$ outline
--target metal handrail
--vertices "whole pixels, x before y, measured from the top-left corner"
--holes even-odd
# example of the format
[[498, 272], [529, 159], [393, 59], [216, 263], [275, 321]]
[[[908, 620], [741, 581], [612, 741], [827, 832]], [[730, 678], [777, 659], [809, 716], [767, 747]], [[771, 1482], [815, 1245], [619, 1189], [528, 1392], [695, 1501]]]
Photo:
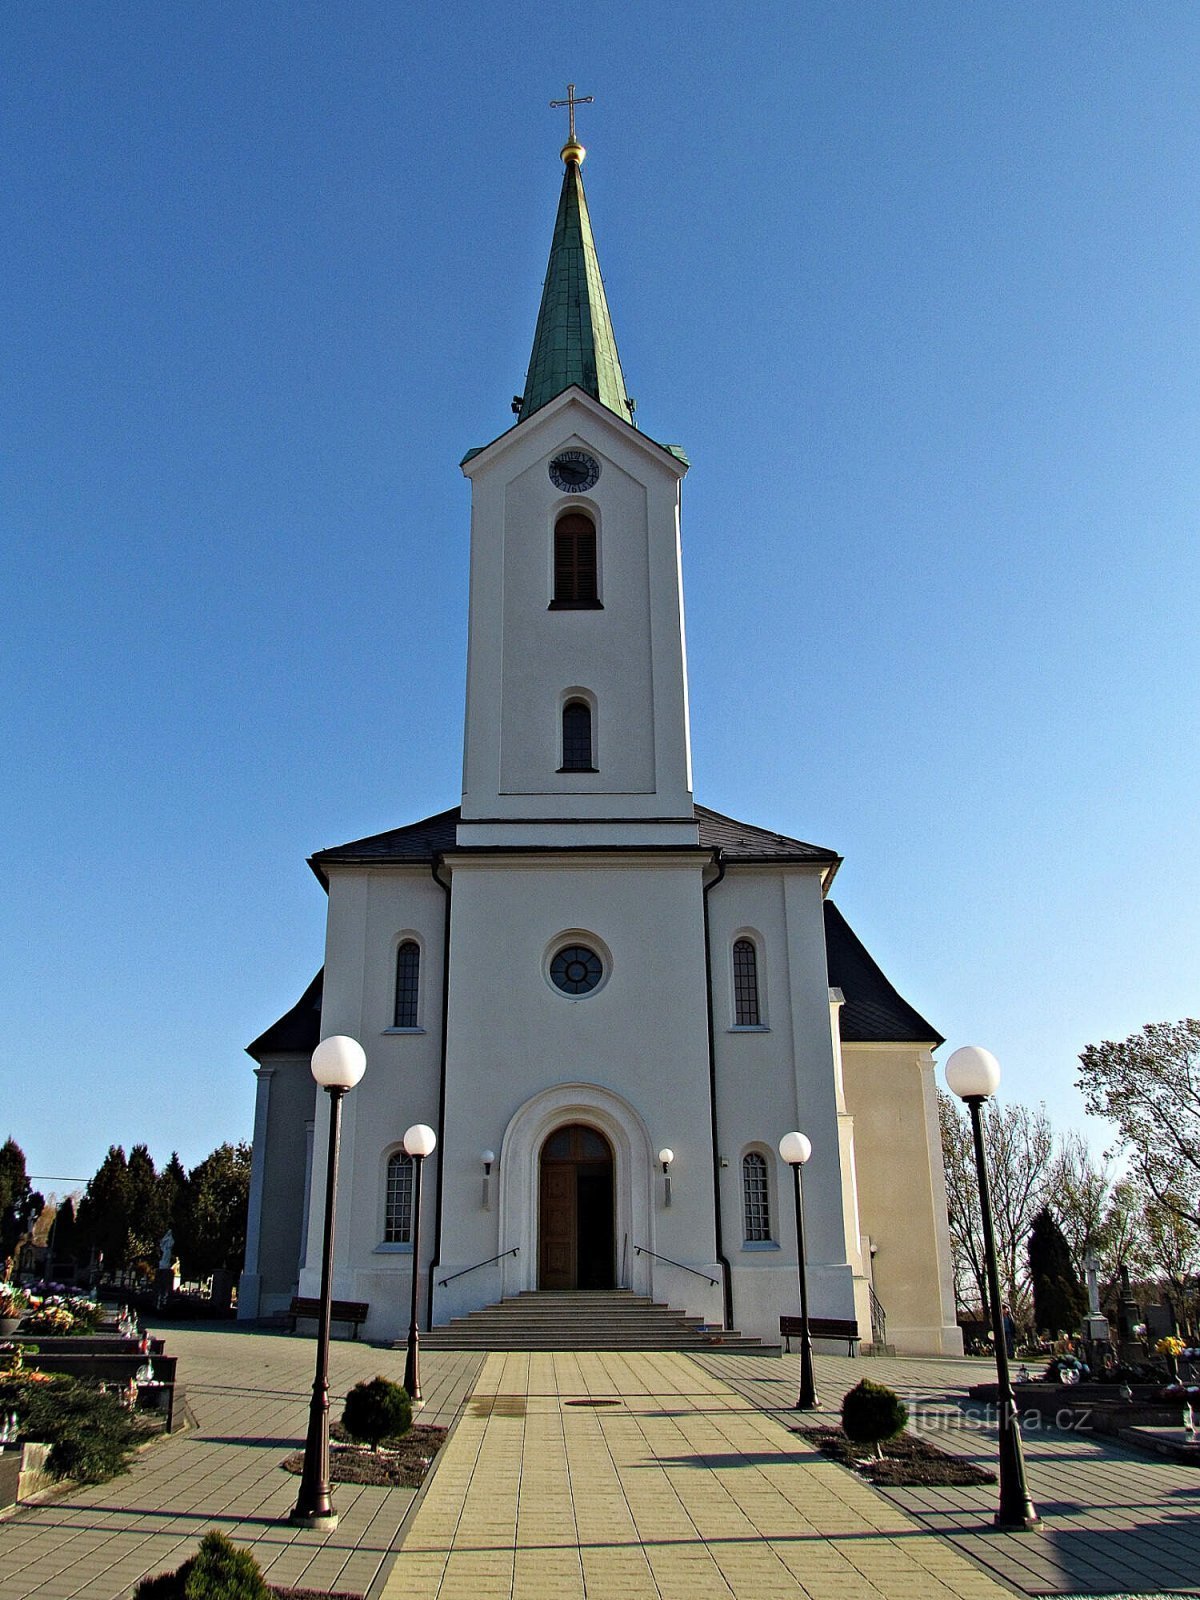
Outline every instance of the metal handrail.
[[645, 1254], [702, 1278], [713, 1286], [719, 1286], [719, 1280], [707, 1274], [641, 1246], [634, 1246], [635, 1255]]
[[460, 1277], [468, 1274], [482, 1267], [493, 1263], [507, 1256], [519, 1254], [519, 1247], [514, 1247], [490, 1258], [442, 1279], [438, 1280], [438, 1287], [445, 1287], [450, 1282]]
[[886, 1313], [873, 1287], [868, 1283], [872, 1336], [873, 1345], [886, 1345]]

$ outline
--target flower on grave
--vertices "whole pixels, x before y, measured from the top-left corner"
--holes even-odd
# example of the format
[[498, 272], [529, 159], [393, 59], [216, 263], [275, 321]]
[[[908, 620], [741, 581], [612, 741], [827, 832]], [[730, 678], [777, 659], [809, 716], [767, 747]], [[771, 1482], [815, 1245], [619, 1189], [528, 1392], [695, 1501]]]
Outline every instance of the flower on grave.
[[1157, 1341], [1155, 1348], [1156, 1353], [1174, 1358], [1180, 1357], [1185, 1349], [1184, 1341], [1176, 1336], [1165, 1336]]
[[19, 1317], [23, 1315], [29, 1303], [29, 1297], [25, 1291], [16, 1285], [9, 1282], [0, 1282], [0, 1317]]

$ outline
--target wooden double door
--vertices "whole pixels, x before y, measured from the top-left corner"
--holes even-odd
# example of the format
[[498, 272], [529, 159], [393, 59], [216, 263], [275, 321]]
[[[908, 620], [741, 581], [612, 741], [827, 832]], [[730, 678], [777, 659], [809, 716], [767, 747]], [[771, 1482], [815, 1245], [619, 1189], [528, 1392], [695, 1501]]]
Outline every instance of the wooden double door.
[[611, 1289], [615, 1282], [615, 1250], [613, 1190], [613, 1150], [599, 1131], [582, 1124], [570, 1124], [555, 1131], [543, 1145], [540, 1166], [539, 1241], [539, 1287], [543, 1289]]

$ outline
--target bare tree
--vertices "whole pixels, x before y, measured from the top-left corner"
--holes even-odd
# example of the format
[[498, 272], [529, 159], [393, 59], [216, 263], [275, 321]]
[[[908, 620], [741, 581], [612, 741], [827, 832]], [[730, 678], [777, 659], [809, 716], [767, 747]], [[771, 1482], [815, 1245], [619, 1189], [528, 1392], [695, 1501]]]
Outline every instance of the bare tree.
[[[1054, 1151], [1053, 1133], [1045, 1111], [1014, 1104], [1002, 1107], [993, 1099], [983, 1107], [983, 1140], [991, 1190], [1001, 1291], [1019, 1319], [1026, 1319], [1031, 1311], [1026, 1243], [1035, 1215], [1043, 1204]], [[939, 1108], [958, 1304], [965, 1307], [968, 1292], [985, 1313], [989, 1312], [979, 1215], [973, 1140], [969, 1121], [951, 1096], [939, 1092]]]
[[1085, 1138], [1075, 1130], [1061, 1137], [1049, 1171], [1047, 1189], [1050, 1206], [1068, 1244], [1075, 1273], [1082, 1279], [1086, 1270], [1085, 1263], [1090, 1254], [1102, 1255], [1114, 1190], [1114, 1181], [1107, 1158], [1096, 1162]]

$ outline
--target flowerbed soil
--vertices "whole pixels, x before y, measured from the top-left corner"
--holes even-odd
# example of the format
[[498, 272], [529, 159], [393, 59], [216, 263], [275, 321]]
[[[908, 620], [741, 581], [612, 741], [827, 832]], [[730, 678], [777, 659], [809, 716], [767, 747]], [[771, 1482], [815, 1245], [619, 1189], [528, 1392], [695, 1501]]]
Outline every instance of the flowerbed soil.
[[852, 1443], [840, 1428], [819, 1427], [815, 1428], [798, 1427], [793, 1430], [807, 1438], [824, 1455], [858, 1471], [875, 1484], [892, 1487], [976, 1485], [997, 1482], [995, 1474], [957, 1456], [951, 1455], [926, 1440], [907, 1431], [882, 1445], [883, 1459], [875, 1457], [873, 1446]]
[[[419, 1488], [446, 1435], [445, 1428], [416, 1424], [402, 1437], [383, 1441], [377, 1453], [350, 1440], [339, 1423], [330, 1427], [331, 1444], [330, 1473], [332, 1481], [389, 1487]], [[297, 1475], [303, 1471], [304, 1452], [299, 1450], [286, 1458], [282, 1464], [285, 1470]], [[307, 1600], [307, 1591], [286, 1591], [295, 1600]]]
[[331, 1592], [306, 1588], [279, 1587], [268, 1585], [270, 1594], [278, 1600], [363, 1600], [362, 1594], [358, 1592], [341, 1591]]

